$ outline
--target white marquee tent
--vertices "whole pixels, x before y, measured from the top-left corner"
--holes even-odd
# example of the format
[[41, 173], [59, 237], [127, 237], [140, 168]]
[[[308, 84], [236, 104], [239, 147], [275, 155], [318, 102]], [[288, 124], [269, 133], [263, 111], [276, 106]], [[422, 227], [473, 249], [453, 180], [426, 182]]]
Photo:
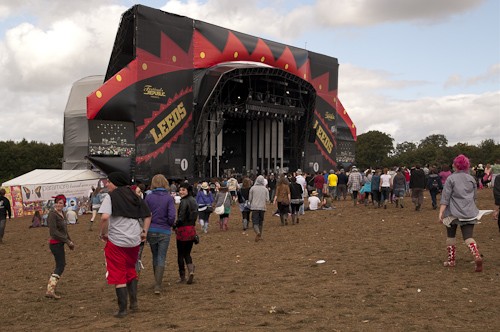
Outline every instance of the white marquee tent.
[[92, 180], [98, 180], [105, 177], [105, 176], [90, 170], [71, 170], [49, 169], [36, 169], [32, 171], [20, 176], [3, 183], [2, 186], [19, 186], [43, 184], [49, 184], [69, 182]]
[[45, 206], [58, 194], [63, 194], [68, 198], [67, 207], [73, 209], [79, 209], [80, 213], [85, 213], [85, 207], [88, 201], [89, 195], [92, 188], [102, 184], [98, 183], [107, 176], [88, 170], [72, 170], [50, 169], [36, 169], [30, 172], [5, 182], [2, 185], [7, 191], [6, 197], [10, 199], [12, 204], [15, 216], [31, 215], [35, 210], [44, 210]]

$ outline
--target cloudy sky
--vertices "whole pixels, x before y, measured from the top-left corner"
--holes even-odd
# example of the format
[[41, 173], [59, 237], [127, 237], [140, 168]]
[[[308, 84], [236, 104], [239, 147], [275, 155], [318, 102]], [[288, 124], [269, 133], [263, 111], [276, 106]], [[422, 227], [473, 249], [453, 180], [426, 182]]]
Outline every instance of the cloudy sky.
[[[391, 135], [397, 144], [405, 141], [418, 142], [431, 134], [444, 134], [451, 145], [460, 142], [476, 145], [488, 137], [500, 142], [500, 0], [250, 0], [244, 1], [222, 0], [147, 0], [139, 3], [275, 41], [289, 44], [338, 58], [340, 64], [339, 81], [339, 97], [356, 125], [359, 134], [372, 130], [378, 130]], [[62, 143], [63, 113], [72, 83], [86, 76], [105, 74], [121, 14], [137, 2], [122, 0], [0, 0], [0, 141], [25, 139], [49, 143]]]

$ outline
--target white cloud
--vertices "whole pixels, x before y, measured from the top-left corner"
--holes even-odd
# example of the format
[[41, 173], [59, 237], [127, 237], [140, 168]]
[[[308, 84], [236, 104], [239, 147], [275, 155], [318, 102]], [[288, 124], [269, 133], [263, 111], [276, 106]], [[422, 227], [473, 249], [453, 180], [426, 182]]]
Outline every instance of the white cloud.
[[10, 139], [19, 140], [23, 138], [47, 142], [62, 142], [63, 114], [71, 86], [76, 81], [84, 77], [97, 74], [104, 74], [109, 60], [120, 18], [126, 8], [118, 6], [102, 6], [94, 8], [87, 8], [87, 12], [74, 12], [54, 21], [44, 28], [30, 23], [22, 23], [8, 30], [0, 44], [0, 86], [2, 87], [0, 105], [2, 112], [2, 122], [0, 126], [2, 133], [2, 139]]
[[486, 72], [476, 76], [468, 78], [466, 82], [467, 85], [473, 85], [482, 83], [487, 82], [496, 82], [499, 87], [500, 87], [500, 63], [498, 63], [488, 68]]
[[378, 130], [392, 136], [397, 144], [406, 141], [417, 142], [432, 134], [444, 134], [451, 145], [461, 142], [476, 145], [486, 138], [500, 139], [497, 126], [493, 125], [500, 121], [500, 114], [498, 110], [500, 103], [500, 91], [471, 94], [430, 97], [408, 100], [400, 100], [385, 96], [379, 93], [379, 87], [406, 87], [406, 82], [392, 82], [388, 75], [384, 73], [347, 66], [346, 70], [342, 77], [342, 89], [340, 93], [340, 99], [357, 128], [358, 135], [372, 130]]
[[25, 93], [22, 91], [15, 93], [1, 89], [0, 94], [5, 97], [0, 100], [0, 109], [2, 109], [2, 140], [13, 140], [18, 141], [25, 138], [29, 141], [33, 140], [45, 142], [62, 142], [63, 124], [63, 114], [66, 101], [70, 90], [65, 88], [60, 90], [55, 90], [48, 93], [35, 92]]
[[28, 0], [16, 0], [0, 5], [0, 19], [2, 11], [6, 12], [9, 15], [19, 15], [24, 16], [31, 15], [36, 18], [37, 24], [42, 26], [49, 25], [54, 21], [60, 20], [62, 17], [66, 17], [81, 13], [85, 13], [90, 14], [102, 7], [119, 3], [119, 0], [75, 0], [71, 1], [63, 0], [38, 1]]
[[[45, 30], [28, 23], [23, 23], [7, 31], [3, 45], [5, 52], [0, 61], [3, 74], [0, 79], [1, 83], [15, 90], [23, 87], [24, 90], [46, 91], [56, 87], [65, 86], [87, 75], [104, 73], [111, 51], [120, 16], [125, 8], [112, 6], [110, 7], [102, 7], [86, 14], [80, 13], [55, 21]], [[109, 32], [99, 33], [103, 30]]]
[[281, 10], [284, 5], [282, 1], [267, 1], [265, 8], [257, 1], [209, 0], [205, 2], [198, 0], [183, 1], [177, 0], [170, 0], [161, 9], [166, 11], [183, 15], [187, 13], [189, 17], [254, 35], [274, 37], [286, 41], [296, 37], [306, 30], [312, 30], [321, 25], [329, 27], [356, 26], [362, 27], [392, 22], [411, 21], [417, 23], [439, 22], [447, 19], [451, 16], [459, 14], [476, 7], [480, 5], [485, 0], [445, 0], [441, 1], [429, 0], [355, 0], [318, 0], [309, 5], [298, 6], [289, 11]]
[[237, 31], [274, 40], [278, 39], [284, 42], [289, 41], [299, 35], [313, 23], [313, 7], [304, 5], [295, 8], [289, 12], [280, 10], [284, 2], [280, 1], [267, 1], [264, 6], [257, 1], [210, 0], [205, 2], [197, 1], [192, 1], [184, 2], [177, 0], [171, 0], [166, 5], [160, 8], [165, 11], [182, 15], [186, 15], [191, 18], [227, 28]]
[[444, 0], [440, 1], [430, 0], [400, 0], [396, 1], [392, 0], [337, 0], [333, 1], [329, 0], [318, 0], [315, 6], [316, 15], [319, 19], [319, 22], [327, 26], [366, 26], [391, 22], [412, 21], [416, 23], [431, 23], [445, 20], [451, 16], [464, 12], [478, 6], [485, 1], [481, 0], [456, 0], [450, 1]]
[[11, 12], [8, 6], [3, 4], [0, 4], [0, 21], [4, 19], [9, 16], [10, 12]]
[[454, 74], [449, 77], [444, 84], [444, 87], [447, 88], [458, 86], [463, 87], [468, 87], [480, 84], [487, 83], [496, 83], [497, 86], [500, 87], [500, 63], [487, 67], [486, 71], [475, 76], [465, 78], [458, 74]]

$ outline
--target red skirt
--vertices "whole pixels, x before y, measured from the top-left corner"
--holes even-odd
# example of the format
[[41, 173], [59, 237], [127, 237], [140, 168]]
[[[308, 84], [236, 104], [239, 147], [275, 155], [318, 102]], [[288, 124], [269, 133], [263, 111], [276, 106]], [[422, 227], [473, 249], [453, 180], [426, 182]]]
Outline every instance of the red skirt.
[[181, 226], [176, 229], [176, 239], [180, 241], [193, 241], [195, 237], [196, 233], [196, 229], [195, 226]]

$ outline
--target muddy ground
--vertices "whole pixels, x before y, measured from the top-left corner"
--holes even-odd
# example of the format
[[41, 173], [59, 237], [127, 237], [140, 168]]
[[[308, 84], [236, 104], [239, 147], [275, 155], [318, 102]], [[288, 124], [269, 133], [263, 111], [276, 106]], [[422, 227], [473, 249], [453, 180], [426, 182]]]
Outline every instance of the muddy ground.
[[[41, 331], [74, 329], [84, 331], [257, 331], [500, 331], [500, 234], [496, 224], [489, 215], [475, 229], [475, 238], [484, 257], [484, 273], [473, 273], [472, 257], [461, 240], [457, 250], [457, 267], [444, 269], [446, 231], [437, 221], [437, 211], [431, 208], [430, 198], [426, 195], [423, 211], [415, 212], [407, 197], [405, 209], [396, 209], [392, 204], [387, 210], [361, 206], [353, 207], [351, 201], [339, 202], [335, 210], [307, 212], [298, 225], [279, 226], [279, 218], [268, 211], [265, 218], [264, 240], [256, 244], [253, 233], [243, 233], [240, 224], [240, 214], [235, 207], [230, 217], [230, 230], [222, 233], [216, 226], [216, 216], [212, 214], [209, 234], [201, 234], [201, 243], [193, 248], [193, 257], [196, 268], [195, 282], [191, 285], [176, 285], [177, 273], [175, 239], [170, 244], [162, 296], [154, 295], [150, 250], [147, 246], [143, 258], [145, 268], [139, 282], [139, 311], [119, 320], [111, 316], [117, 307], [113, 286], [106, 285], [103, 249], [103, 243], [98, 240], [98, 230], [88, 231], [89, 215], [81, 216], [79, 224], [68, 227], [76, 246], [75, 252], [67, 251], [67, 266], [57, 288], [63, 299], [53, 300], [44, 297], [47, 279], [55, 266], [47, 244], [48, 228], [28, 229], [30, 219], [24, 218], [8, 221], [4, 243], [0, 247], [1, 276], [0, 281], [0, 323], [2, 331]], [[494, 208], [491, 188], [480, 191], [478, 204], [481, 209]]]

